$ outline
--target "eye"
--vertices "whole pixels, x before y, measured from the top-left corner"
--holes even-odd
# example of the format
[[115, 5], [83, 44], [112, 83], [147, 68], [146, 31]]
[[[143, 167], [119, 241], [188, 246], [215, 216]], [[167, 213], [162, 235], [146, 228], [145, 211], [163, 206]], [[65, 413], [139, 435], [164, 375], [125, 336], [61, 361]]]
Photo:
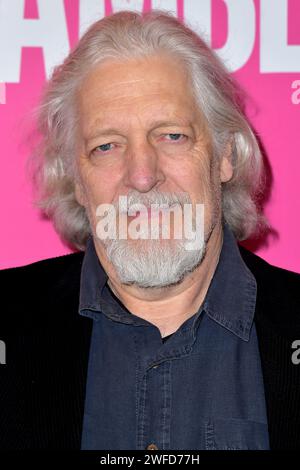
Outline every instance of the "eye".
[[187, 136], [183, 134], [179, 133], [168, 133], [170, 134], [166, 134], [165, 137], [169, 137], [170, 138], [166, 140], [173, 141], [179, 141], [183, 140], [188, 137]]
[[92, 153], [97, 152], [101, 153], [105, 153], [112, 149], [112, 145], [114, 144], [110, 143], [104, 143], [106, 144], [102, 144], [98, 146], [94, 149], [93, 149]]

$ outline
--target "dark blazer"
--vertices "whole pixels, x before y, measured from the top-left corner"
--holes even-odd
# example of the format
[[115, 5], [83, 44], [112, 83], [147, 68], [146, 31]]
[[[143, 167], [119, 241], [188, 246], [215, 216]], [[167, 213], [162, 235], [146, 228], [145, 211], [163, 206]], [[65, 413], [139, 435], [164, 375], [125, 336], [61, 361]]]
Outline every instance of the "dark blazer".
[[[6, 343], [6, 364], [0, 364], [0, 449], [80, 449], [87, 369], [92, 320], [78, 314], [80, 275], [84, 252], [64, 256], [41, 261], [25, 266], [0, 271], [1, 301], [0, 326], [0, 339]], [[266, 398], [271, 449], [300, 449], [300, 365], [293, 364], [292, 358], [292, 342], [300, 339], [300, 275], [271, 265], [256, 255], [240, 246], [242, 257], [256, 278], [258, 288], [255, 318], [261, 356]]]

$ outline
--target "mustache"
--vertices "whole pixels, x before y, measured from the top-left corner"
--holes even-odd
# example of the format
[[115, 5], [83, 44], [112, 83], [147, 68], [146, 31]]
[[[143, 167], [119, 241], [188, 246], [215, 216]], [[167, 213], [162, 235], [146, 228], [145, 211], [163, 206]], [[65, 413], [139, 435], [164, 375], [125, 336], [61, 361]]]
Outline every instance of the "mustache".
[[119, 201], [115, 201], [113, 204], [116, 210], [121, 213], [127, 213], [129, 209], [132, 205], [138, 204], [142, 204], [148, 209], [150, 209], [152, 204], [164, 205], [164, 207], [169, 208], [175, 205], [179, 205], [183, 207], [184, 204], [192, 204], [190, 196], [187, 192], [162, 192], [154, 189], [147, 193], [141, 193], [135, 190], [130, 191], [126, 196], [127, 200], [124, 204], [123, 199]]

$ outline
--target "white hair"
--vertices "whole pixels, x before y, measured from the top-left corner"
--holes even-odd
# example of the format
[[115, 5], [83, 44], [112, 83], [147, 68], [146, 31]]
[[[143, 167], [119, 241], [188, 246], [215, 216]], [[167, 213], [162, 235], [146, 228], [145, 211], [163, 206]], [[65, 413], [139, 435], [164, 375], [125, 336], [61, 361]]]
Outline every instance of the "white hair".
[[267, 222], [260, 209], [259, 202], [263, 193], [265, 181], [262, 155], [256, 138], [242, 110], [240, 91], [229, 72], [213, 50], [193, 31], [170, 14], [155, 10], [142, 15], [135, 12], [123, 11], [104, 18], [93, 23], [61, 65], [57, 66], [46, 86], [41, 104], [38, 109], [38, 131], [42, 138], [32, 159], [34, 166], [33, 177], [39, 190], [38, 204], [47, 216], [53, 220], [55, 228], [63, 239], [76, 248], [85, 249], [87, 238], [91, 231], [90, 225], [85, 208], [77, 202], [74, 191], [76, 174], [76, 163], [74, 143], [78, 120], [75, 105], [75, 96], [83, 80], [93, 67], [108, 59], [118, 59], [123, 60], [163, 53], [180, 61], [186, 69], [191, 80], [191, 88], [196, 102], [205, 118], [212, 137], [214, 152], [217, 159], [221, 155], [226, 143], [230, 140], [232, 144], [232, 160], [234, 172], [231, 180], [222, 184], [222, 215], [238, 240], [244, 240], [266, 226]]

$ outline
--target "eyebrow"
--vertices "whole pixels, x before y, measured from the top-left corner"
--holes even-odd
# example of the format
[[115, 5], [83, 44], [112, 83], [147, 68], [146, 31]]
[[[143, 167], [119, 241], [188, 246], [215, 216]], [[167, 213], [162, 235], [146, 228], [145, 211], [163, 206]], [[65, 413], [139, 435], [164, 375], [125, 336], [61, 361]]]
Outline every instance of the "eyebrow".
[[91, 140], [95, 138], [100, 136], [105, 135], [119, 134], [119, 133], [116, 129], [110, 128], [98, 128], [87, 134], [85, 141], [86, 140]]
[[[98, 137], [108, 135], [120, 135], [120, 131], [114, 128], [99, 128], [101, 127], [97, 128], [86, 136], [86, 140], [91, 140]], [[184, 122], [166, 121], [153, 121], [150, 125], [151, 130], [152, 130], [159, 127], [178, 127], [182, 126], [186, 127], [190, 127], [192, 126], [191, 122], [187, 122], [183, 123]]]

